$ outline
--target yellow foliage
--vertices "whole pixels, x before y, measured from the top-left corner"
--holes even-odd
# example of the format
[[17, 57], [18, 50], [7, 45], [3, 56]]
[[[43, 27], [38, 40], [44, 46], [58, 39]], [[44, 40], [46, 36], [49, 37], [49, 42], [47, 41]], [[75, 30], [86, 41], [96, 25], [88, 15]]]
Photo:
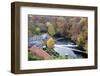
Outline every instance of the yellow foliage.
[[77, 41], [79, 45], [83, 43], [84, 42], [83, 33], [80, 33], [77, 39]]
[[48, 32], [52, 37], [55, 33], [55, 29], [53, 25], [49, 22], [47, 22]]
[[36, 32], [40, 32], [40, 28], [38, 26], [35, 30]]
[[54, 38], [50, 38], [49, 40], [48, 38], [47, 45], [48, 48], [53, 48], [55, 43], [56, 42], [52, 39]]

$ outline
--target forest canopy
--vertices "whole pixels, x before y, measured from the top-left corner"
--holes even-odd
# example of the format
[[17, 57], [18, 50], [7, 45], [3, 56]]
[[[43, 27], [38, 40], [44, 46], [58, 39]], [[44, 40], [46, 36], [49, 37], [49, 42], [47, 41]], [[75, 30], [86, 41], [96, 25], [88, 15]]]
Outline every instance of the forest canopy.
[[29, 23], [28, 28], [28, 34], [29, 36], [33, 36], [34, 34], [38, 34], [42, 31], [39, 29], [42, 29], [47, 30], [48, 27], [48, 33], [51, 35], [53, 35], [59, 30], [61, 30], [57, 28], [57, 23], [59, 23], [59, 21], [63, 23], [60, 25], [65, 24], [64, 28], [62, 32], [63, 32], [65, 36], [69, 37], [73, 40], [76, 41], [77, 44], [84, 47], [84, 49], [88, 50], [87, 49], [87, 45], [88, 33], [88, 18], [86, 17], [78, 17], [64, 16], [63, 17], [57, 16], [51, 16], [37, 15], [31, 15], [31, 13], [28, 17], [29, 21], [28, 19]]

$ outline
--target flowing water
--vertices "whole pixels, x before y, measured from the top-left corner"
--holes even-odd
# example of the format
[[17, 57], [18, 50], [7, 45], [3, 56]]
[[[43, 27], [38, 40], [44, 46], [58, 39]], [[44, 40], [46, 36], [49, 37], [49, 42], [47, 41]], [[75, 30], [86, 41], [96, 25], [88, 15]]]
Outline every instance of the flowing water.
[[78, 45], [77, 45], [72, 41], [68, 39], [64, 38], [60, 38], [56, 39], [56, 44], [54, 46], [54, 50], [60, 54], [62, 56], [67, 56], [69, 60], [70, 59], [81, 58], [83, 58], [84, 51], [81, 49], [80, 50]]
[[[84, 49], [76, 44], [75, 42], [68, 38], [62, 37], [56, 37], [55, 40], [56, 41], [54, 46], [54, 50], [62, 56], [63, 56], [69, 59], [83, 58], [87, 58], [87, 54], [86, 54]], [[29, 45], [28, 43], [29, 47], [33, 46], [33, 45], [37, 47], [42, 48], [43, 45], [41, 44], [43, 44], [44, 34], [42, 38], [42, 36], [36, 36], [29, 39]], [[46, 37], [46, 39], [47, 39], [47, 38]]]

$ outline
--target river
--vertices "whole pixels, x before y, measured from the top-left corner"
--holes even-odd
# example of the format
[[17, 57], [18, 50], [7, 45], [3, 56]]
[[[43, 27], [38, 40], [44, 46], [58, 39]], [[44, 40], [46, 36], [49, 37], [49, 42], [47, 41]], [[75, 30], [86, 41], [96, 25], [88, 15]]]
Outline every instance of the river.
[[84, 49], [76, 44], [75, 42], [69, 39], [65, 38], [61, 37], [63, 38], [57, 38], [56, 40], [56, 44], [54, 46], [54, 50], [60, 54], [62, 56], [67, 56], [69, 60], [70, 59], [83, 58], [87, 58], [87, 54], [86, 54]]

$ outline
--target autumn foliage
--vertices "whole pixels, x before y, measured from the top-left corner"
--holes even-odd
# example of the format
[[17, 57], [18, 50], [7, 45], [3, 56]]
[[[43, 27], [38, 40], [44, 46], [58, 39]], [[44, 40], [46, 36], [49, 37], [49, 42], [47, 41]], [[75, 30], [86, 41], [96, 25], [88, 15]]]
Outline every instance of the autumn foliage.
[[[56, 33], [60, 31], [62, 34], [63, 35], [66, 37], [71, 38], [71, 40], [75, 41], [76, 44], [84, 48], [86, 51], [87, 53], [87, 49], [88, 45], [87, 47], [88, 37], [88, 18], [86, 17], [82, 17], [66, 16], [55, 16], [39, 15], [33, 15], [29, 14], [28, 17], [28, 37], [31, 37], [37, 34], [38, 35], [42, 34], [40, 33], [43, 32], [47, 31], [47, 33], [51, 36], [55, 35]], [[54, 45], [54, 41], [52, 38], [48, 40], [47, 43], [48, 48], [52, 48], [53, 46], [51, 45]], [[48, 58], [50, 56], [45, 53], [45, 54]]]

